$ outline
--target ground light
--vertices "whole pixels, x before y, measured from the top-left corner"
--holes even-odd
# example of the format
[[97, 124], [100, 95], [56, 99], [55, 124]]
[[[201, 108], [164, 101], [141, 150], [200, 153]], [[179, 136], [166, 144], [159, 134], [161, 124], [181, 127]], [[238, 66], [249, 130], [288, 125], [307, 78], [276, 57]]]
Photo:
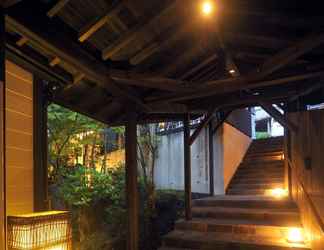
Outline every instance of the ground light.
[[68, 212], [58, 211], [52, 211], [50, 212], [34, 213], [30, 214], [13, 216], [8, 216], [8, 243], [9, 249], [22, 250], [40, 250], [38, 249], [47, 250], [72, 250], [72, 239], [70, 219], [70, 215]]
[[201, 8], [203, 15], [207, 16], [211, 15], [214, 10], [214, 6], [215, 7], [213, 2], [211, 1], [204, 1], [202, 4]]
[[303, 230], [299, 228], [291, 228], [288, 230], [287, 241], [287, 242], [292, 243], [304, 243], [305, 241], [304, 235], [303, 234]]
[[267, 189], [266, 194], [267, 194], [274, 197], [279, 199], [282, 198], [287, 197], [288, 195], [288, 191], [284, 189], [280, 188], [276, 188], [268, 190]]

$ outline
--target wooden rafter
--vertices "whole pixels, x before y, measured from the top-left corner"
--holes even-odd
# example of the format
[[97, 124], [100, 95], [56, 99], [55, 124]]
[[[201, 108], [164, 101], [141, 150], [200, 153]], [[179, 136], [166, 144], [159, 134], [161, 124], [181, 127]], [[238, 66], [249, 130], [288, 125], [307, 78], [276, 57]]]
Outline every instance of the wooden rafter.
[[287, 128], [292, 131], [295, 132], [297, 132], [298, 131], [298, 127], [290, 121], [284, 117], [281, 113], [270, 104], [266, 103], [260, 103], [262, 108], [271, 116], [280, 123], [283, 127]]
[[192, 29], [192, 25], [186, 24], [175, 32], [168, 36], [168, 39], [164, 39], [163, 41], [156, 41], [152, 43], [151, 44], [140, 51], [131, 58], [130, 61], [133, 65], [137, 65], [141, 63], [148, 58], [152, 56], [156, 53], [160, 51], [162, 51], [166, 49], [181, 39], [186, 33]]
[[22, 37], [16, 42], [17, 46], [21, 47], [22, 46], [28, 42], [28, 39], [24, 37]]
[[58, 0], [56, 4], [47, 12], [47, 16], [51, 18], [52, 18], [60, 12], [70, 0]]
[[122, 48], [128, 44], [139, 34], [145, 30], [153, 23], [162, 16], [171, 11], [176, 6], [179, 1], [180, 0], [175, 0], [166, 8], [161, 12], [159, 14], [148, 17], [145, 18], [132, 28], [125, 33], [118, 39], [114, 42], [110, 46], [103, 50], [102, 54], [102, 58], [105, 60], [109, 59], [122, 49]]
[[[306, 53], [324, 43], [324, 35], [320, 34], [321, 35], [313, 35], [309, 37], [278, 53], [272, 57], [267, 60], [259, 69], [250, 73], [243, 77], [231, 78], [223, 80], [217, 81], [212, 81], [208, 83], [209, 87], [207, 87], [199, 93], [195, 93], [187, 95], [188, 96], [182, 95], [183, 96], [178, 95], [168, 98], [160, 98], [164, 101], [177, 101], [186, 100], [204, 97], [213, 95], [218, 93], [218, 94], [256, 87], [260, 87], [284, 83], [287, 83], [287, 79], [293, 81], [293, 76], [291, 80], [290, 78], [267, 81], [259, 83], [257, 81], [262, 79], [274, 72], [282, 68]], [[322, 76], [323, 72], [314, 72], [300, 77], [304, 80], [304, 79]], [[299, 80], [297, 76], [295, 81]]]
[[160, 74], [164, 76], [172, 76], [179, 68], [187, 63], [191, 62], [196, 56], [202, 53], [202, 52], [205, 48], [199, 44], [198, 45], [197, 43], [188, 50], [183, 52], [183, 54], [176, 58], [172, 63], [168, 64], [165, 68], [161, 70]]
[[[324, 71], [318, 71], [304, 74], [285, 77], [271, 80], [263, 81], [247, 82], [246, 80], [239, 78], [235, 78], [223, 80], [215, 81], [213, 82], [212, 86], [206, 86], [205, 88], [201, 88], [201, 91], [197, 92], [193, 92], [190, 94], [184, 94], [182, 95], [176, 94], [172, 96], [164, 97], [166, 96], [158, 97], [151, 97], [147, 98], [147, 101], [152, 102], [173, 102], [182, 101], [201, 98], [228, 93], [239, 91], [244, 89], [245, 90], [264, 87], [271, 86], [279, 85], [296, 82], [300, 82], [304, 80], [311, 79], [319, 78], [324, 76]], [[215, 83], [218, 82], [218, 84]]]
[[122, 10], [123, 6], [124, 6], [123, 1], [118, 1], [109, 12], [105, 15], [99, 18], [96, 18], [82, 29], [81, 30], [79, 33], [79, 38], [77, 39], [81, 42], [83, 42], [85, 41], [89, 38], [97, 31], [113, 18]]
[[55, 57], [49, 62], [51, 63], [49, 63], [51, 67], [53, 67], [57, 65], [61, 62], [61, 59], [59, 57]]
[[188, 71], [179, 78], [182, 80], [183, 80], [187, 79], [192, 76], [192, 75], [206, 66], [210, 64], [210, 63], [218, 58], [218, 55], [216, 54], [214, 54], [208, 57], [200, 63]]
[[7, 28], [15, 31], [21, 35], [27, 38], [32, 42], [42, 47], [43, 49], [51, 54], [55, 55], [68, 64], [80, 72], [81, 72], [89, 79], [95, 82], [110, 92], [117, 97], [122, 97], [128, 100], [137, 104], [142, 109], [146, 111], [150, 110], [138, 97], [130, 95], [129, 93], [119, 88], [117, 84], [107, 75], [106, 68], [95, 63], [87, 57], [71, 53], [74, 51], [70, 51], [62, 44], [58, 44], [58, 41], [54, 41], [53, 39], [50, 41], [44, 38], [40, 35], [29, 29], [12, 18], [6, 15], [6, 26]]

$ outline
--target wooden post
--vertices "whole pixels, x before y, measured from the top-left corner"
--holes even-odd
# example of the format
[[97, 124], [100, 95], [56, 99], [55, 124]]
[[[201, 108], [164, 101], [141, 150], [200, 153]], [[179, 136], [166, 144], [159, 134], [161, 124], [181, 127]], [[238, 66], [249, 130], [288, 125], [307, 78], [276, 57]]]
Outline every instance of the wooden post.
[[4, 10], [0, 3], [0, 249], [6, 249], [6, 187], [5, 174], [6, 176], [5, 169], [5, 29], [4, 14]]
[[209, 124], [209, 167], [210, 191], [210, 196], [214, 196], [214, 138], [213, 127], [212, 120]]
[[126, 192], [128, 212], [128, 235], [127, 250], [139, 250], [139, 208], [138, 195], [137, 172], [137, 134], [136, 113], [129, 113], [127, 122], [126, 127], [125, 137], [126, 159]]
[[184, 171], [185, 199], [185, 216], [186, 220], [191, 220], [192, 218], [191, 203], [191, 156], [190, 135], [190, 118], [189, 114], [186, 114], [184, 118], [183, 125], [184, 123]]
[[44, 94], [44, 88], [42, 80], [35, 76], [34, 81], [34, 92], [33, 96], [34, 104], [33, 103], [34, 109], [34, 146], [34, 187], [34, 211], [45, 211], [49, 209], [48, 204], [48, 200], [47, 163], [48, 146], [47, 145], [47, 101]]

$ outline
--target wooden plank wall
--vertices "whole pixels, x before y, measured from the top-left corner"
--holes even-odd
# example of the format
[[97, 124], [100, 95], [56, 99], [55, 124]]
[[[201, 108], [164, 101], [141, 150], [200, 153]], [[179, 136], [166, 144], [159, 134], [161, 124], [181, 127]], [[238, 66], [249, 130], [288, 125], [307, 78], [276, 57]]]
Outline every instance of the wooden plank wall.
[[6, 163], [7, 169], [6, 173], [7, 185], [7, 214], [28, 213], [33, 212], [34, 197], [33, 184], [33, 75], [20, 67], [6, 60]]
[[5, 32], [4, 21], [4, 9], [0, 5], [0, 249], [6, 249], [5, 220], [6, 216], [5, 207], [6, 207], [5, 200], [6, 202], [5, 195], [5, 181], [4, 174], [5, 176], [4, 153], [4, 137], [5, 133], [4, 128], [5, 128], [4, 119], [4, 108], [5, 104], [4, 100], [5, 90], [5, 44], [4, 36]]
[[292, 196], [299, 206], [301, 213], [302, 221], [305, 227], [307, 234], [310, 238], [313, 250], [323, 250], [324, 242], [324, 163], [323, 159], [324, 145], [324, 110], [317, 110], [308, 112], [292, 113], [288, 115], [289, 119], [298, 125], [298, 133], [290, 132], [290, 141], [291, 147], [286, 150], [290, 151], [290, 159], [288, 156], [288, 162], [291, 167], [292, 177]]

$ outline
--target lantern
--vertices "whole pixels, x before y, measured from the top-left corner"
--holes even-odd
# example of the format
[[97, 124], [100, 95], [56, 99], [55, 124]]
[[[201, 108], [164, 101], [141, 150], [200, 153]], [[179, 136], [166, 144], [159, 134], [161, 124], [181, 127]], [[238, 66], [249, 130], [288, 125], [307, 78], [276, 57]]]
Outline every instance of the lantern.
[[8, 244], [9, 250], [59, 250], [72, 250], [72, 238], [70, 218], [69, 212], [57, 211], [51, 211], [49, 212], [34, 213], [25, 215], [9, 216], [8, 219]]

